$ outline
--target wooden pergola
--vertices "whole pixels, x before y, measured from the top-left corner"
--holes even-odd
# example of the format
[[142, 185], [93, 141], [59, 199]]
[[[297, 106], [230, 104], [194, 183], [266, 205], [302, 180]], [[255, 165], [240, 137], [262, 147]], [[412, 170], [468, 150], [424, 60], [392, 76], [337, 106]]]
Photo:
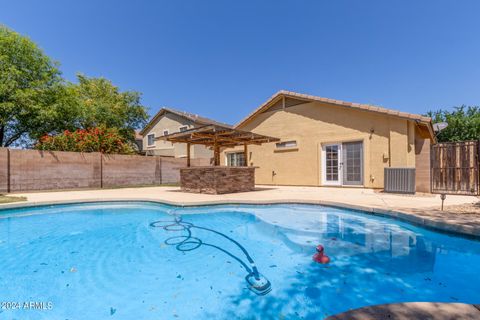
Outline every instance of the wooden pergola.
[[158, 140], [168, 141], [174, 143], [185, 143], [187, 146], [187, 167], [190, 167], [190, 146], [196, 144], [207, 146], [213, 150], [214, 154], [214, 166], [220, 166], [220, 148], [230, 148], [238, 146], [243, 146], [244, 148], [245, 162], [248, 158], [248, 145], [260, 145], [264, 143], [275, 142], [280, 141], [280, 139], [240, 130], [229, 127], [217, 125], [206, 125], [188, 130], [167, 135], [156, 138]]

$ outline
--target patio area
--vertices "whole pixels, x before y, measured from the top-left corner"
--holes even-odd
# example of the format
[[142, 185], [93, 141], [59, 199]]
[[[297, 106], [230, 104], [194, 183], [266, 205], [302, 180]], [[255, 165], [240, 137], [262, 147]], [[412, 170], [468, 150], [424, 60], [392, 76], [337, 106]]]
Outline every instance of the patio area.
[[418, 302], [404, 303], [370, 306], [350, 311], [329, 317], [325, 320], [361, 320], [365, 319], [386, 320], [409, 320], [413, 319], [432, 320], [467, 320], [480, 318], [480, 305], [471, 305], [460, 303], [440, 303]]
[[93, 190], [84, 190], [53, 192], [16, 193], [13, 195], [26, 197], [27, 201], [18, 203], [0, 204], [0, 208], [8, 208], [29, 205], [62, 203], [86, 201], [131, 200], [146, 200], [178, 205], [198, 205], [232, 203], [251, 203], [262, 204], [295, 202], [330, 205], [362, 210], [375, 214], [385, 215], [432, 228], [476, 237], [480, 237], [480, 214], [472, 213], [458, 212], [457, 207], [465, 208], [472, 207], [472, 204], [478, 202], [478, 198], [470, 196], [453, 196], [449, 195], [445, 201], [445, 211], [440, 211], [441, 201], [439, 195], [409, 195], [389, 194], [369, 189], [354, 188], [298, 187], [276, 186], [257, 186], [254, 192], [248, 192], [218, 195], [183, 193], [179, 187], [147, 187]]

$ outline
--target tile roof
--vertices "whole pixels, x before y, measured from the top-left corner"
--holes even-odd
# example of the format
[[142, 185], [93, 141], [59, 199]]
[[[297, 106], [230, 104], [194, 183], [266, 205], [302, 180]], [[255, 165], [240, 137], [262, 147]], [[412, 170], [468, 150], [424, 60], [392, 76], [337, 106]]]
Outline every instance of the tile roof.
[[183, 111], [168, 107], [162, 107], [159, 111], [140, 132], [143, 136], [147, 130], [151, 128], [159, 117], [166, 113], [171, 113], [201, 125], [215, 125], [232, 128], [233, 126], [225, 123], [219, 122], [215, 120], [195, 114]]
[[431, 125], [431, 118], [416, 114], [408, 113], [366, 104], [355, 103], [309, 95], [284, 90], [280, 90], [246, 117], [236, 124], [234, 128], [237, 128], [245, 123], [259, 113], [269, 108], [271, 102], [282, 96], [301, 99], [309, 101], [317, 101], [327, 103], [359, 110], [375, 112], [406, 119], [426, 123]]

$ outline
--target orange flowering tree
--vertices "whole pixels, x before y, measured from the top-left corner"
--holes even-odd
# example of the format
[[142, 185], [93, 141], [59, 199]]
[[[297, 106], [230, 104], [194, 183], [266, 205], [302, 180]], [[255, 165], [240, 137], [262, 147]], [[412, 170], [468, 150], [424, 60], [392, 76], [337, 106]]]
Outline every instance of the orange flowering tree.
[[87, 152], [117, 153], [120, 154], [133, 154], [135, 152], [131, 145], [119, 134], [118, 129], [114, 128], [96, 127], [97, 128], [81, 129], [74, 131], [65, 130], [63, 133], [55, 135], [45, 135], [40, 138], [35, 146], [37, 150], [60, 151]]

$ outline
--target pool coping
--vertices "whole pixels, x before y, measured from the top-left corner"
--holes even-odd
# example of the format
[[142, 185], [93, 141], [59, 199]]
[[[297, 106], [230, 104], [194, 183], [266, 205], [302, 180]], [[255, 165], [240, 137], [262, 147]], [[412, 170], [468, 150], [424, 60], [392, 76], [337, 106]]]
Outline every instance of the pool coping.
[[416, 213], [397, 210], [385, 209], [330, 201], [318, 200], [305, 200], [293, 199], [271, 200], [224, 200], [181, 202], [148, 198], [141, 198], [137, 197], [133, 198], [113, 198], [97, 198], [66, 200], [44, 201], [34, 201], [0, 204], [0, 212], [7, 209], [12, 209], [65, 204], [76, 204], [102, 202], [148, 202], [175, 206], [184, 207], [194, 207], [214, 205], [258, 205], [281, 204], [301, 204], [320, 205], [338, 208], [342, 208], [360, 211], [368, 214], [390, 218], [409, 223], [413, 225], [418, 226], [435, 231], [480, 240], [480, 227], [471, 226], [460, 224], [456, 224], [420, 216]]

